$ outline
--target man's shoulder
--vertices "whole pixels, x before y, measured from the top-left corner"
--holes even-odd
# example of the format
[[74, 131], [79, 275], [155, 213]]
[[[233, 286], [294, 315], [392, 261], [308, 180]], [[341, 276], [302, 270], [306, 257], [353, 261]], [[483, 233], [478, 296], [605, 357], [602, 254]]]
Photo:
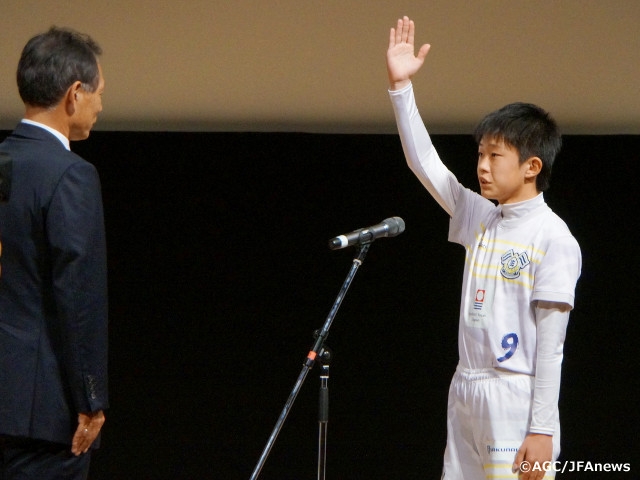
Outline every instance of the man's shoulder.
[[94, 166], [75, 153], [66, 149], [54, 135], [44, 129], [26, 124], [20, 124], [6, 140], [0, 144], [0, 151], [8, 154], [11, 159], [13, 175], [15, 182], [19, 180], [27, 184], [55, 186], [64, 177], [70, 174], [76, 176], [85, 177], [94, 175]]
[[41, 159], [49, 164], [58, 163], [69, 165], [75, 162], [82, 162], [86, 161], [82, 157], [67, 149], [55, 135], [48, 131], [37, 126], [21, 122], [0, 145], [0, 150], [9, 153], [14, 159], [18, 159], [22, 158], [32, 160]]

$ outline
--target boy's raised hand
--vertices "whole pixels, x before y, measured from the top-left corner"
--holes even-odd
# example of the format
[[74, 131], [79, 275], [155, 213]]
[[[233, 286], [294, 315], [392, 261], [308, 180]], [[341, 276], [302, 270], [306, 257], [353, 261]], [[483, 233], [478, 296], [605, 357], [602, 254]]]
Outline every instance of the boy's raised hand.
[[414, 50], [414, 41], [415, 27], [414, 22], [406, 16], [398, 20], [396, 28], [391, 28], [387, 53], [387, 66], [390, 88], [392, 90], [396, 90], [408, 85], [412, 77], [421, 67], [430, 48], [429, 44], [422, 45], [416, 57]]

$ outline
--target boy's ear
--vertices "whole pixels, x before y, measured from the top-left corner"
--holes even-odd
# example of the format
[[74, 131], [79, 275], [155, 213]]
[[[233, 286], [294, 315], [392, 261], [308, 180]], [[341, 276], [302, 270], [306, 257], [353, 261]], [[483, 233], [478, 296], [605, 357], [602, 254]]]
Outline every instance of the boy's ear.
[[537, 176], [540, 172], [542, 168], [543, 163], [541, 159], [537, 157], [532, 157], [527, 160], [526, 163], [528, 166], [525, 175], [528, 178], [532, 178]]

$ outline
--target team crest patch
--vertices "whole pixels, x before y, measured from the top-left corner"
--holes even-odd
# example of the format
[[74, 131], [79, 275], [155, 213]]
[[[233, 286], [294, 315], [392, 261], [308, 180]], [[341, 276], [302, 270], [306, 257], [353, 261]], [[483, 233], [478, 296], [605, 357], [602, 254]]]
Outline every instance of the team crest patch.
[[525, 268], [530, 262], [527, 252], [517, 253], [512, 249], [507, 252], [501, 257], [502, 265], [500, 272], [502, 276], [508, 279], [514, 279], [519, 277], [521, 269]]

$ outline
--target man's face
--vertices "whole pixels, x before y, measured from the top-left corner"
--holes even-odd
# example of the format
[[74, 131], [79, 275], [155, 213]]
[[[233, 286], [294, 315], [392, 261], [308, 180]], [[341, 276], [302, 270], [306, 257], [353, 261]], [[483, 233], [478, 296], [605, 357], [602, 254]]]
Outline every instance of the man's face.
[[525, 191], [525, 175], [530, 165], [526, 162], [520, 163], [518, 151], [505, 143], [492, 137], [484, 136], [481, 141], [478, 148], [478, 156], [477, 173], [482, 196], [489, 199], [496, 200], [501, 204], [513, 203], [526, 200]]
[[70, 140], [84, 140], [88, 137], [93, 126], [96, 123], [98, 114], [102, 111], [102, 96], [104, 89], [104, 80], [101, 66], [98, 64], [99, 74], [99, 81], [97, 89], [93, 92], [89, 92], [82, 87], [79, 91], [76, 105], [76, 109], [70, 131]]

